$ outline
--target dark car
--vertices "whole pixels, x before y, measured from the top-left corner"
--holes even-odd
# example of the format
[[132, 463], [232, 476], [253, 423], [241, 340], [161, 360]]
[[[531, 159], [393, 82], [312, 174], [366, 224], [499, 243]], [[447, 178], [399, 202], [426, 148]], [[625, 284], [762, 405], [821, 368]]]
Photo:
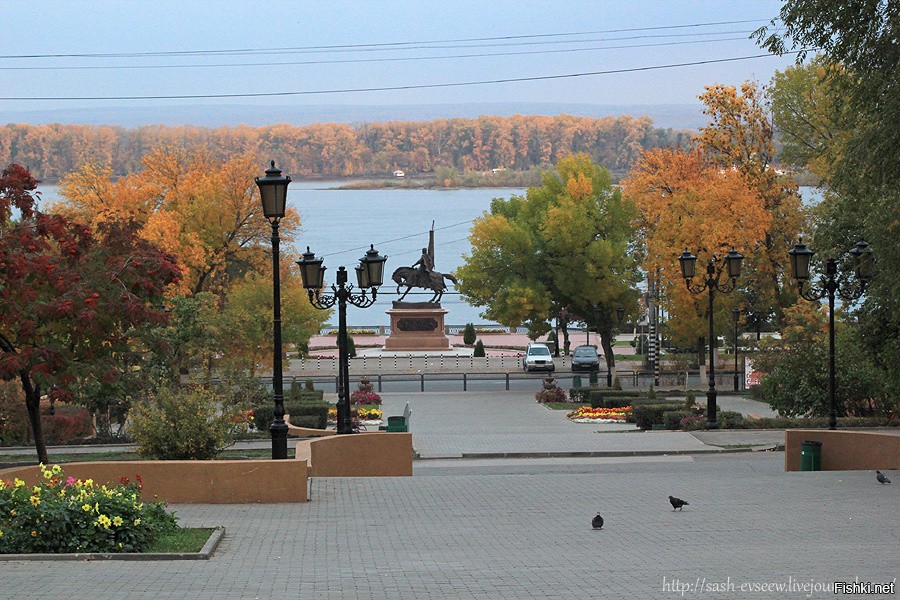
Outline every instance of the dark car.
[[572, 356], [571, 367], [572, 371], [599, 371], [600, 366], [598, 354], [595, 347], [591, 346], [578, 346], [574, 351]]

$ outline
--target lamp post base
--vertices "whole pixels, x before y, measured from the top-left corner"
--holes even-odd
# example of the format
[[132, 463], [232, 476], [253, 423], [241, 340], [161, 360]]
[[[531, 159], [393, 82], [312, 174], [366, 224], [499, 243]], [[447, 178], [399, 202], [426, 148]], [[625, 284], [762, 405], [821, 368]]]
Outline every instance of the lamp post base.
[[717, 410], [717, 403], [716, 405], [717, 394], [716, 390], [712, 389], [707, 392], [707, 419], [706, 429], [718, 429], [719, 427], [716, 416]]
[[270, 431], [272, 443], [272, 460], [288, 459], [287, 446], [288, 425], [284, 421], [278, 422], [273, 421], [270, 426]]

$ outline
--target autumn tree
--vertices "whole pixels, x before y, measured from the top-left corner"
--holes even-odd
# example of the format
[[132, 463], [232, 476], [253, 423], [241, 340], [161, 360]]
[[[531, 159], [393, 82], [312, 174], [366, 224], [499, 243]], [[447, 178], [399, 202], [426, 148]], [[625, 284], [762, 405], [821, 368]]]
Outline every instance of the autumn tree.
[[[0, 379], [17, 379], [22, 387], [39, 460], [48, 462], [40, 415], [41, 396], [62, 400], [70, 399], [74, 388], [95, 382], [110, 385], [126, 376], [121, 357], [131, 351], [134, 333], [147, 324], [164, 318], [163, 313], [152, 307], [160, 305], [165, 287], [178, 280], [179, 270], [172, 257], [138, 236], [135, 221], [108, 221], [94, 230], [62, 216], [45, 214], [35, 209], [36, 180], [22, 166], [10, 165], [0, 176]], [[20, 219], [12, 220], [13, 206], [20, 212]]]
[[[260, 174], [257, 162], [251, 155], [239, 155], [223, 161], [211, 159], [204, 153], [174, 148], [160, 148], [147, 155], [141, 172], [111, 183], [112, 170], [89, 164], [62, 180], [61, 189], [65, 201], [53, 207], [54, 211], [93, 225], [129, 214], [141, 225], [141, 236], [175, 255], [185, 275], [176, 291], [181, 293], [222, 292], [233, 278], [266, 267], [265, 248], [268, 244], [272, 229], [261, 213], [261, 205], [253, 178]], [[300, 223], [296, 211], [289, 209], [281, 224], [282, 240], [289, 242]]]
[[[654, 275], [671, 315], [668, 326], [673, 336], [682, 347], [693, 345], [706, 329], [706, 298], [694, 296], [684, 286], [677, 258], [687, 247], [704, 262], [714, 257], [722, 258], [733, 246], [749, 259], [752, 250], [762, 246], [773, 217], [766, 211], [763, 199], [749, 186], [743, 174], [736, 170], [720, 168], [697, 149], [691, 151], [673, 150], [657, 150], [645, 153], [623, 184], [626, 198], [634, 202], [638, 210], [637, 224], [643, 252], [643, 270]], [[714, 321], [721, 326], [730, 321], [730, 312], [737, 298], [732, 296], [731, 302], [720, 300], [714, 307], [724, 315], [729, 312], [729, 319], [719, 318]]]
[[757, 317], [780, 322], [783, 308], [792, 305], [796, 298], [795, 292], [786, 282], [787, 259], [786, 248], [790, 248], [796, 240], [796, 235], [804, 230], [805, 222], [796, 180], [776, 169], [776, 150], [771, 112], [764, 91], [751, 81], [737, 87], [718, 85], [709, 86], [700, 98], [705, 104], [705, 112], [710, 118], [710, 123], [702, 128], [698, 141], [698, 149], [718, 168], [739, 172], [749, 188], [762, 201], [765, 212], [768, 216], [764, 237], [758, 245], [745, 247], [746, 269], [742, 276], [745, 288], [753, 292], [752, 305], [747, 297], [746, 307]]
[[617, 307], [634, 304], [636, 293], [633, 288], [636, 263], [630, 252], [632, 207], [611, 184], [608, 172], [582, 154], [560, 159], [554, 172], [546, 173], [542, 186], [529, 189], [525, 195], [493, 200], [490, 211], [474, 222], [470, 235], [472, 252], [456, 272], [460, 291], [470, 304], [485, 307], [484, 317], [512, 327], [528, 323], [530, 332], [540, 334], [549, 330], [549, 322], [564, 306], [574, 317], [598, 328], [609, 367], [614, 365], [611, 341]]

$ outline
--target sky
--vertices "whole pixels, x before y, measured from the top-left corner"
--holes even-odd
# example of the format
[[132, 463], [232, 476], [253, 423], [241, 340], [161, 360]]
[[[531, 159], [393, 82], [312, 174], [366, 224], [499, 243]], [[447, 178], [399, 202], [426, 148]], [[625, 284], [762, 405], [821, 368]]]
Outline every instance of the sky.
[[[777, 16], [782, 2], [767, 0], [393, 0], [263, 1], [42, 0], [0, 0], [0, 122], [12, 111], [84, 107], [213, 104], [375, 105], [521, 101], [568, 104], [692, 104], [707, 84], [737, 85], [749, 79], [768, 82], [776, 70], [783, 70], [793, 62], [792, 56], [729, 60], [766, 54], [747, 35]], [[707, 63], [661, 69], [669, 64]], [[189, 96], [182, 99], [140, 97]]]

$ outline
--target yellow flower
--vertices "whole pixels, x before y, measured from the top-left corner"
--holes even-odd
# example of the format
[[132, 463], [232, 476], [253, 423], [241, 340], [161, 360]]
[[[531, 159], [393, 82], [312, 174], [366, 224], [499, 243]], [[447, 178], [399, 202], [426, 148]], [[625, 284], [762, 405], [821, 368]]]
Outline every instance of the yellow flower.
[[86, 512], [90, 512], [92, 508], [89, 504], [84, 504], [83, 506], [82, 504], [82, 509]]
[[84, 486], [87, 487], [91, 487], [95, 484], [94, 483], [92, 479], [88, 479], [84, 481]]
[[34, 486], [32, 489], [32, 493], [35, 494], [40, 494], [41, 490], [41, 487], [39, 486]]
[[54, 475], [58, 475], [62, 473], [62, 468], [57, 464], [56, 464], [52, 466], [52, 472]]
[[135, 526], [139, 526], [141, 524], [141, 520], [142, 519], [138, 518], [134, 520], [134, 524]]
[[100, 515], [95, 522], [97, 525], [101, 526], [105, 529], [109, 528], [111, 524], [111, 520], [105, 515]]
[[14, 485], [17, 489], [18, 487], [22, 487], [26, 484], [25, 483], [24, 481], [19, 479], [20, 478], [15, 478], [14, 481]]
[[31, 495], [30, 500], [31, 504], [36, 506], [40, 505], [41, 501], [39, 496]]
[[0, 538], [4, 537], [4, 533], [1, 529], [0, 532]]
[[52, 478], [53, 474], [50, 470], [45, 469], [44, 471], [43, 469], [43, 477], [48, 480]]
[[112, 524], [117, 527], [122, 526], [123, 522], [122, 518], [119, 516], [115, 516], [112, 520]]
[[11, 509], [13, 510], [10, 510], [10, 516], [16, 516], [17, 513], [15, 509]]

